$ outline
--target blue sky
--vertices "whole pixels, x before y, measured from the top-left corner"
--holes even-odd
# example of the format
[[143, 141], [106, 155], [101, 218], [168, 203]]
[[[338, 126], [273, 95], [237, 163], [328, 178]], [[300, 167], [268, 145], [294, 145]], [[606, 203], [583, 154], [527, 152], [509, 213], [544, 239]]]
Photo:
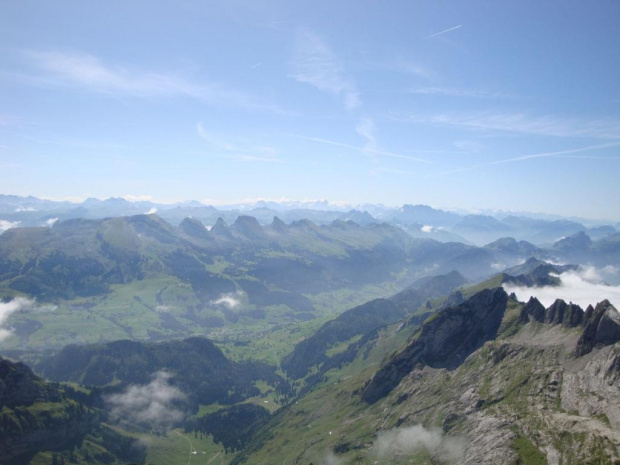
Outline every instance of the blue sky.
[[75, 199], [116, 196], [147, 197], [159, 201], [197, 200], [217, 204], [253, 199], [324, 199], [354, 203], [423, 203], [439, 207], [511, 209], [620, 220], [620, 29], [620, 3], [613, 1], [375, 1], [233, 1], [117, 2], [66, 1], [46, 2], [25, 0], [0, 3], [0, 165], [3, 193]]

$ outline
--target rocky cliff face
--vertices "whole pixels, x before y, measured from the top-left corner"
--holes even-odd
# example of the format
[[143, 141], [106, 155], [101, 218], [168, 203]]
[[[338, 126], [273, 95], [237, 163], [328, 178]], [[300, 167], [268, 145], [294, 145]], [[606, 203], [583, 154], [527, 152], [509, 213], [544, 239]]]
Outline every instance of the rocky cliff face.
[[549, 308], [545, 309], [539, 301], [535, 297], [531, 297], [527, 304], [522, 309], [520, 318], [520, 322], [525, 323], [531, 321], [535, 321], [541, 323], [553, 325], [562, 325], [571, 328], [582, 326], [585, 322], [586, 313], [577, 305], [572, 303], [568, 303], [558, 298]]
[[[274, 420], [269, 439], [243, 463], [276, 463], [289, 459], [298, 463], [323, 463], [326, 450], [332, 450], [336, 463], [482, 464], [495, 465], [550, 464], [620, 464], [620, 330], [618, 311], [606, 301], [584, 311], [577, 306], [559, 300], [546, 309], [534, 298], [525, 304], [509, 299], [501, 289], [493, 289], [476, 295], [464, 303], [445, 310], [425, 323], [421, 330], [396, 354], [388, 355], [376, 371], [371, 364], [351, 377], [350, 371], [342, 372], [344, 376], [313, 391]], [[386, 458], [377, 457], [377, 444], [391, 439], [397, 454]], [[365, 346], [361, 351], [370, 361], [383, 342], [379, 339], [374, 347]], [[398, 440], [408, 441], [405, 448]], [[375, 375], [367, 382], [369, 372]]]
[[609, 301], [605, 300], [598, 304], [594, 310], [587, 312], [584, 318], [585, 329], [579, 339], [575, 353], [578, 356], [584, 355], [592, 351], [593, 348], [614, 344], [620, 340], [620, 313], [611, 305]]
[[473, 352], [479, 348], [487, 341], [495, 338], [505, 311], [508, 297], [502, 287], [492, 290], [484, 290], [462, 304], [449, 308], [429, 319], [423, 326], [414, 341], [379, 370], [363, 391], [362, 398], [366, 403], [373, 403], [386, 395], [417, 365], [427, 365], [434, 368], [456, 368]]

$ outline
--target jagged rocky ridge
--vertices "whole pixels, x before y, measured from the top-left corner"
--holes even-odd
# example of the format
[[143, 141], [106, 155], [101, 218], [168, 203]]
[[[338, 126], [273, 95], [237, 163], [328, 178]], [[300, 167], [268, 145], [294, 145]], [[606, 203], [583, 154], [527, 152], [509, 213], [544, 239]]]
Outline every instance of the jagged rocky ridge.
[[473, 352], [487, 341], [495, 338], [505, 311], [508, 297], [502, 288], [492, 290], [484, 290], [465, 302], [453, 308], [448, 308], [437, 314], [423, 325], [414, 342], [380, 369], [362, 392], [362, 399], [368, 403], [373, 403], [390, 392], [418, 364], [426, 365], [435, 368], [455, 369]]
[[[435, 368], [455, 369], [471, 354], [486, 342], [496, 338], [507, 307], [508, 297], [502, 287], [491, 290], [484, 290], [460, 305], [446, 309], [430, 318], [422, 326], [414, 341], [403, 351], [395, 356], [377, 372], [362, 393], [362, 399], [371, 404], [386, 395], [410, 372], [419, 364]], [[593, 348], [616, 344], [620, 339], [620, 314], [606, 299], [593, 308], [589, 306], [585, 311], [575, 304], [558, 299], [546, 310], [534, 296], [521, 308], [518, 324], [525, 324], [531, 321], [553, 326], [560, 325], [570, 328], [582, 327], [583, 330], [574, 350], [577, 357], [591, 352]]]
[[[620, 321], [617, 310], [606, 300], [584, 311], [577, 306], [560, 300], [545, 309], [535, 298], [524, 304], [516, 301], [499, 288], [482, 291], [463, 303], [431, 317], [400, 351], [388, 355], [369, 380], [367, 372], [372, 365], [358, 375], [328, 383], [308, 394], [270, 423], [262, 443], [257, 443], [239, 463], [264, 463], [264, 457], [289, 457], [300, 464], [319, 460], [326, 449], [331, 449], [341, 463], [374, 463], [377, 459], [373, 445], [380, 430], [401, 429], [420, 424], [427, 428], [440, 427], [442, 432], [436, 434], [439, 447], [398, 457], [408, 463], [511, 464], [536, 463], [556, 465], [571, 463], [614, 464], [620, 461]], [[374, 338], [361, 348], [357, 358], [364, 359], [378, 349], [381, 338]], [[299, 434], [294, 449], [278, 438], [291, 428]], [[311, 425], [329, 425], [329, 436], [322, 430], [312, 432], [310, 423], [300, 422], [302, 412], [311, 415]], [[445, 445], [454, 445], [461, 444], [457, 458], [446, 453]]]

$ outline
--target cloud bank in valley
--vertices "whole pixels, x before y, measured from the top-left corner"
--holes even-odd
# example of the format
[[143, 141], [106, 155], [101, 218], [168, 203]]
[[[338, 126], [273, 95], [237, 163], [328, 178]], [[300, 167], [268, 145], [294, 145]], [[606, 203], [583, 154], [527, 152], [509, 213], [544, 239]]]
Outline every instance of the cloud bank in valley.
[[421, 425], [415, 425], [410, 427], [396, 428], [379, 432], [373, 446], [373, 452], [380, 459], [395, 458], [409, 456], [425, 449], [431, 455], [439, 455], [444, 460], [450, 463], [455, 463], [462, 459], [466, 444], [466, 438], [446, 436], [440, 428], [428, 429]]
[[22, 311], [47, 312], [56, 310], [58, 306], [50, 305], [37, 306], [34, 300], [21, 297], [19, 297], [5, 303], [0, 303], [0, 343], [13, 334], [13, 329], [5, 327], [10, 315], [17, 312]]
[[7, 230], [13, 228], [18, 227], [21, 222], [19, 221], [12, 222], [10, 221], [0, 219], [0, 233], [2, 233]]
[[153, 427], [167, 427], [182, 419], [185, 414], [176, 406], [187, 397], [176, 387], [169, 384], [171, 376], [168, 372], [162, 370], [156, 373], [153, 380], [148, 385], [131, 385], [124, 392], [108, 396], [106, 400], [111, 407], [111, 415], [118, 419], [149, 425]]
[[561, 281], [560, 286], [529, 287], [506, 284], [502, 285], [507, 293], [515, 293], [519, 301], [527, 301], [531, 296], [535, 297], [546, 307], [550, 306], [556, 299], [562, 299], [567, 302], [573, 302], [585, 309], [589, 304], [594, 305], [605, 299], [609, 300], [617, 309], [620, 304], [620, 286], [610, 286], [604, 281], [618, 274], [618, 268], [608, 266], [599, 270], [593, 267], [586, 267], [556, 275]]

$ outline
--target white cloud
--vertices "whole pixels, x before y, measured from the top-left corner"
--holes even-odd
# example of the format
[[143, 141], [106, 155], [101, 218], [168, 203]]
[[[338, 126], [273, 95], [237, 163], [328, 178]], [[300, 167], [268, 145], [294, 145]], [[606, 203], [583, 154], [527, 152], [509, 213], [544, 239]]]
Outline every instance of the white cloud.
[[212, 304], [217, 305], [225, 305], [228, 309], [232, 310], [238, 307], [242, 304], [242, 298], [244, 294], [242, 291], [237, 291], [233, 293], [227, 293], [223, 294], [217, 299], [211, 302]]
[[446, 460], [450, 462], [456, 462], [462, 459], [466, 443], [464, 438], [445, 436], [442, 430], [438, 428], [432, 429], [427, 429], [420, 425], [415, 425], [410, 427], [398, 428], [379, 432], [373, 446], [373, 451], [379, 459], [394, 458], [401, 458], [412, 455], [422, 450], [426, 450], [430, 454], [439, 454]]
[[19, 207], [15, 209], [15, 212], [36, 212], [37, 210], [33, 207]]
[[57, 218], [48, 218], [50, 219], [46, 220], [45, 224], [47, 227], [51, 227], [60, 219], [56, 217]]
[[12, 221], [2, 220], [0, 218], [0, 233], [12, 228], [18, 227], [21, 222], [20, 221], [10, 222]]
[[294, 53], [294, 58], [291, 64], [292, 71], [290, 76], [299, 82], [311, 85], [321, 91], [339, 96], [343, 99], [345, 107], [350, 110], [358, 108], [361, 104], [359, 94], [353, 81], [345, 77], [344, 66], [325, 42], [310, 30], [300, 30], [297, 35]]
[[283, 113], [279, 108], [236, 90], [214, 83], [196, 83], [179, 76], [139, 70], [124, 66], [108, 64], [99, 58], [85, 53], [71, 53], [56, 51], [28, 51], [23, 54], [41, 74], [34, 76], [20, 76], [22, 82], [28, 82], [35, 85], [59, 86], [111, 95], [116, 95], [143, 98], [160, 97], [187, 97], [209, 104], [241, 107], [247, 109]]
[[21, 311], [48, 312], [57, 310], [57, 306], [49, 304], [41, 306], [37, 306], [34, 300], [21, 297], [18, 297], [6, 303], [0, 303], [0, 342], [6, 339], [13, 333], [12, 329], [4, 327], [11, 314]]
[[593, 267], [585, 267], [575, 271], [570, 271], [557, 275], [561, 281], [560, 286], [531, 287], [517, 286], [509, 284], [502, 285], [508, 294], [514, 292], [520, 301], [527, 301], [532, 296], [537, 298], [545, 307], [549, 307], [556, 299], [562, 299], [567, 302], [573, 302], [585, 309], [589, 304], [594, 306], [599, 302], [607, 298], [617, 309], [620, 304], [620, 286], [608, 286], [604, 281], [609, 275], [617, 273], [617, 268], [613, 267], [609, 268], [597, 269]]
[[433, 232], [434, 228], [432, 225], [424, 225], [421, 227], [421, 231], [425, 233], [429, 233]]
[[157, 213], [157, 208], [153, 207], [150, 209], [144, 214], [149, 215]]
[[133, 195], [127, 194], [120, 197], [130, 202], [134, 202], [151, 201], [153, 200], [153, 197], [149, 195]]
[[169, 384], [170, 374], [164, 371], [159, 371], [154, 375], [154, 379], [147, 385], [131, 385], [122, 393], [110, 395], [105, 399], [111, 407], [111, 413], [113, 417], [138, 423], [161, 427], [167, 427], [183, 418], [183, 412], [174, 405], [187, 397], [177, 388]]

